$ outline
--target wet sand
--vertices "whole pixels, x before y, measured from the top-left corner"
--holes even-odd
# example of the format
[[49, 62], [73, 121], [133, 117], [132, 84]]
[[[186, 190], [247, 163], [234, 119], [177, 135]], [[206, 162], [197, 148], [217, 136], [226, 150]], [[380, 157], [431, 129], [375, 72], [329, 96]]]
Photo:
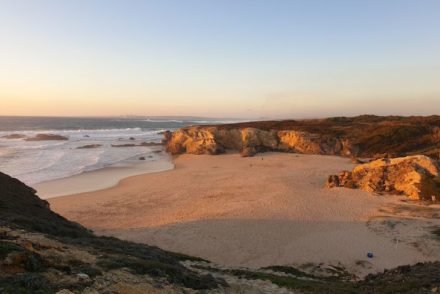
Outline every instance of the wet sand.
[[87, 172], [70, 177], [53, 180], [33, 185], [32, 187], [37, 190], [38, 195], [43, 199], [75, 194], [80, 193], [91, 192], [113, 187], [117, 185], [121, 180], [125, 178], [142, 174], [159, 172], [173, 169], [174, 165], [168, 155], [162, 155], [158, 160], [152, 161], [147, 160], [129, 164], [116, 164], [112, 166], [97, 170]]

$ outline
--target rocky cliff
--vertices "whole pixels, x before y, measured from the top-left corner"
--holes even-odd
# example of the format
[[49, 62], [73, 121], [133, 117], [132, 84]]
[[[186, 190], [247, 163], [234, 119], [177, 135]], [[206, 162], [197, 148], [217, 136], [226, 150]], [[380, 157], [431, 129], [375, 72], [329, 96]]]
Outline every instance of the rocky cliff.
[[336, 187], [358, 188], [370, 192], [379, 193], [402, 194], [416, 200], [432, 200], [432, 196], [440, 200], [440, 169], [436, 161], [426, 156], [420, 155], [389, 159], [387, 158], [377, 160], [356, 166], [351, 172], [345, 171], [337, 175], [330, 175], [326, 184], [329, 188]]
[[219, 154], [229, 150], [241, 152], [243, 156], [252, 156], [259, 152], [270, 151], [295, 152], [299, 153], [370, 157], [379, 156], [385, 153], [394, 156], [416, 154], [424, 154], [437, 159], [440, 154], [440, 116], [422, 117], [389, 117], [361, 116], [352, 118], [333, 118], [318, 120], [286, 121], [264, 121], [222, 125], [192, 126], [165, 133], [166, 148], [169, 153], [176, 154], [186, 153], [195, 154]]
[[293, 152], [309, 154], [323, 154], [348, 156], [356, 154], [356, 147], [351, 146], [347, 140], [334, 137], [301, 131], [291, 130], [263, 130], [255, 128], [239, 128], [225, 129], [212, 126], [195, 126], [180, 129], [172, 133], [167, 133], [167, 143], [166, 147], [167, 151], [173, 154], [189, 153], [190, 154], [220, 154], [228, 150], [240, 151], [243, 156], [252, 156], [259, 152], [272, 151]]

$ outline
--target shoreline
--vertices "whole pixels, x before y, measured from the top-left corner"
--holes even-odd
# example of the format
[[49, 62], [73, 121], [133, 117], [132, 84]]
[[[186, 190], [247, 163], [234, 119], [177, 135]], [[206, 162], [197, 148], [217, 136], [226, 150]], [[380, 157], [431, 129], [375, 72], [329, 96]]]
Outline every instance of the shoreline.
[[122, 181], [131, 177], [145, 174], [161, 172], [173, 169], [174, 165], [171, 156], [162, 151], [157, 160], [148, 160], [131, 163], [121, 163], [95, 170], [83, 172], [83, 173], [64, 178], [52, 180], [30, 186], [36, 190], [41, 199], [48, 199], [68, 196], [69, 195], [95, 192], [116, 187]]

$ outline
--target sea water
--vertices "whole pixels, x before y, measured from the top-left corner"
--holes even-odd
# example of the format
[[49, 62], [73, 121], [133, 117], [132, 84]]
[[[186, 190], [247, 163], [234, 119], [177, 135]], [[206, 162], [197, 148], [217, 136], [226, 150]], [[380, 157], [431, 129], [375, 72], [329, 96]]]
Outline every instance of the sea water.
[[[145, 158], [145, 162], [164, 160], [165, 156], [164, 152], [158, 152], [158, 147], [139, 146], [129, 147], [113, 147], [112, 145], [134, 144], [138, 145], [144, 142], [161, 142], [164, 130], [173, 130], [188, 125], [210, 123], [219, 123], [223, 121], [188, 119], [110, 118], [63, 118], [31, 117], [0, 117], [0, 171], [17, 178], [27, 184], [32, 185], [56, 179], [64, 178], [90, 171], [115, 166], [127, 166], [139, 161], [140, 156]], [[53, 134], [65, 136], [69, 140], [61, 141], [27, 141], [23, 139], [8, 139], [4, 136], [18, 134], [33, 137], [39, 134]], [[77, 148], [91, 144], [102, 145], [96, 148]]]

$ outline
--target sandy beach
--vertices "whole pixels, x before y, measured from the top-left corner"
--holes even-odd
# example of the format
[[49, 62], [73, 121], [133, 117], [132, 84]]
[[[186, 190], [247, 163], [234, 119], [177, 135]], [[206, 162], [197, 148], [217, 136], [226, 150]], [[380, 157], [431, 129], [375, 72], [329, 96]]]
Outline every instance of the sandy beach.
[[[308, 264], [342, 265], [352, 272], [360, 275], [400, 265], [439, 259], [439, 245], [426, 237], [428, 228], [438, 224], [438, 219], [429, 216], [397, 215], [396, 208], [406, 206], [411, 212], [415, 205], [402, 202], [403, 197], [391, 196], [376, 196], [362, 191], [342, 188], [328, 189], [323, 186], [328, 175], [351, 169], [354, 165], [346, 158], [330, 156], [289, 154], [285, 153], [266, 153], [250, 158], [242, 158], [237, 154], [228, 154], [216, 156], [202, 155], [181, 155], [174, 159], [175, 169], [156, 173], [145, 174], [124, 179], [117, 186], [103, 190], [48, 199], [53, 210], [102, 234], [111, 235], [126, 239], [158, 246], [165, 249], [201, 257], [222, 265], [231, 266], [261, 267], [273, 265], [289, 265], [304, 266]], [[374, 259], [367, 258], [367, 252], [374, 252]], [[430, 208], [433, 216], [439, 208]], [[410, 228], [411, 234], [406, 234], [404, 228]], [[50, 193], [50, 186], [46, 186], [46, 193]], [[397, 222], [393, 227], [390, 223]]]

